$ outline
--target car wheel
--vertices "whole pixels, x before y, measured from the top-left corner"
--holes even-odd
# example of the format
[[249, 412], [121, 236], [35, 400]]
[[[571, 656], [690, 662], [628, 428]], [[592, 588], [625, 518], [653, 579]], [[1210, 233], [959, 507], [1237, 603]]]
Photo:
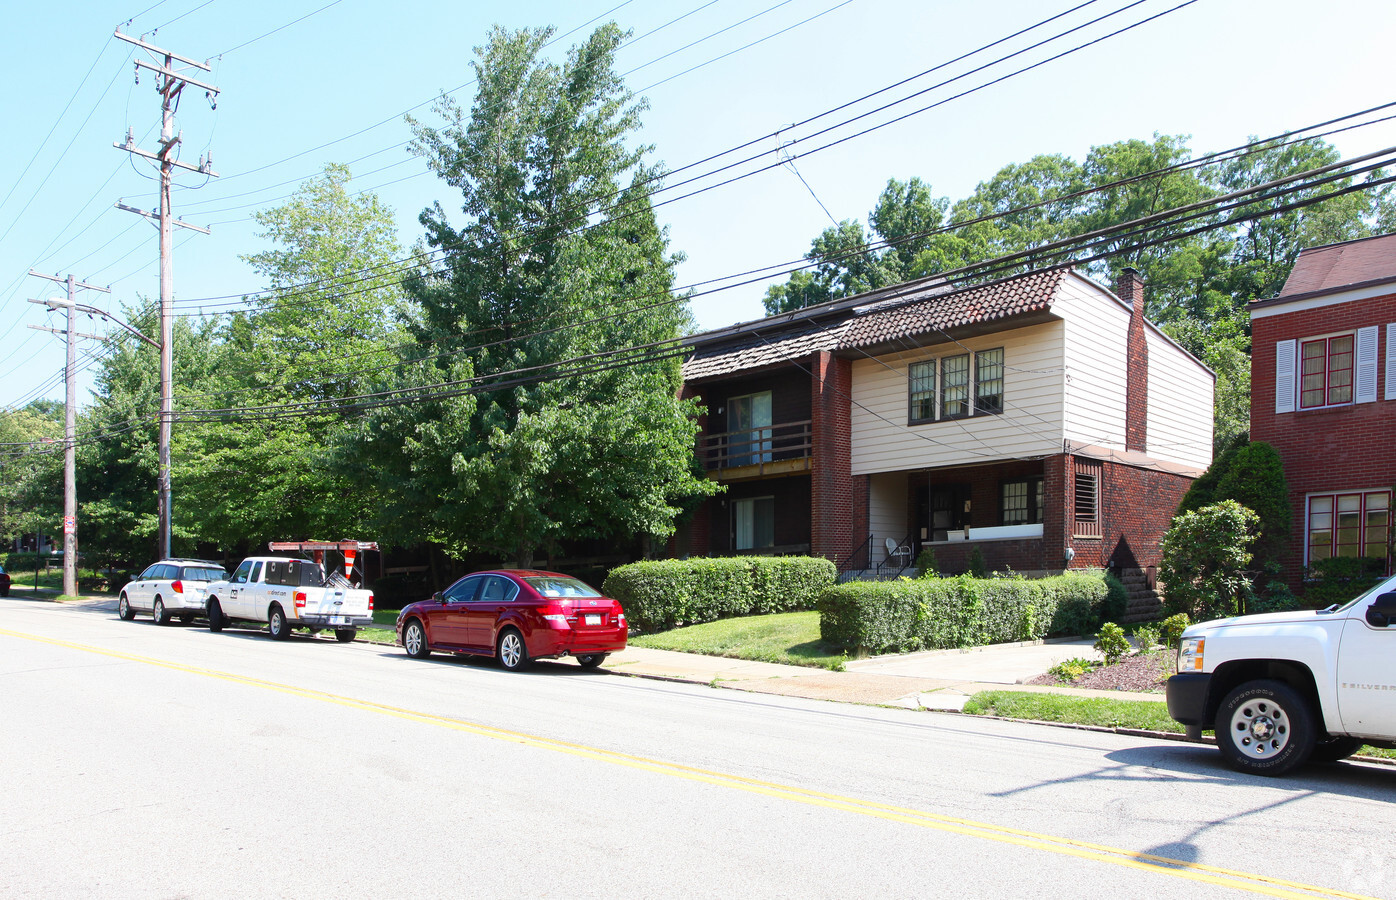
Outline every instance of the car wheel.
[[1337, 762], [1353, 755], [1365, 742], [1359, 738], [1341, 736], [1339, 737], [1329, 737], [1317, 741], [1310, 756], [1310, 761], [1321, 763]]
[[221, 607], [217, 598], [209, 598], [207, 605], [207, 614], [209, 630], [214, 633], [220, 632], [225, 626], [225, 620], [221, 611]]
[[600, 666], [608, 654], [600, 653], [596, 654], [583, 654], [576, 657], [577, 661], [582, 668], [590, 669], [594, 669]]
[[164, 607], [163, 601], [158, 596], [155, 600], [153, 608], [153, 616], [155, 624], [163, 626], [169, 623], [169, 616]]
[[349, 628], [351, 629], [344, 629], [336, 630], [335, 635], [337, 641], [342, 642], [352, 642], [356, 637], [357, 633], [357, 629]]
[[135, 612], [130, 605], [126, 595], [122, 594], [119, 599], [118, 612], [119, 618], [125, 621], [132, 621], [135, 617]]
[[499, 637], [497, 645], [497, 656], [504, 669], [511, 671], [518, 671], [527, 667], [529, 663], [527, 649], [522, 636], [518, 630], [512, 627], [504, 630]]
[[427, 657], [432, 653], [422, 625], [417, 619], [412, 619], [406, 625], [403, 635], [403, 645], [406, 652], [410, 657], [421, 659]]
[[282, 608], [275, 604], [269, 609], [268, 620], [269, 630], [272, 638], [276, 640], [285, 640], [290, 636], [291, 628]]
[[1215, 731], [1218, 745], [1228, 763], [1240, 771], [1252, 774], [1274, 776], [1285, 774], [1306, 761], [1315, 747], [1316, 736], [1312, 714], [1307, 703], [1299, 693], [1287, 684], [1274, 680], [1258, 680], [1240, 685], [1225, 697], [1215, 721]]

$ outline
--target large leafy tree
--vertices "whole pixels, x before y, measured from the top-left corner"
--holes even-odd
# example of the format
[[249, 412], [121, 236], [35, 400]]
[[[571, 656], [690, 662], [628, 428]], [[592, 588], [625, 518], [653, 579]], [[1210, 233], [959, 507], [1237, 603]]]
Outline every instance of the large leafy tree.
[[36, 400], [19, 409], [0, 411], [0, 538], [11, 540], [22, 534], [34, 532], [56, 533], [61, 520], [63, 491], [63, 455], [64, 405], [56, 401]]
[[226, 547], [275, 539], [359, 537], [373, 505], [367, 486], [355, 482], [331, 450], [344, 423], [343, 405], [352, 408], [378, 374], [396, 359], [390, 352], [399, 311], [402, 253], [391, 211], [371, 193], [352, 193], [350, 169], [331, 163], [318, 178], [305, 182], [286, 204], [254, 214], [271, 248], [243, 257], [268, 285], [218, 330], [216, 345], [220, 365], [196, 396], [182, 397], [179, 447], [184, 449], [185, 504], [198, 511], [200, 536]]
[[690, 322], [686, 306], [671, 295], [676, 262], [647, 198], [660, 173], [644, 161], [650, 148], [633, 144], [645, 103], [632, 98], [613, 66], [623, 32], [605, 24], [556, 64], [541, 54], [553, 30], [494, 31], [473, 62], [479, 90], [469, 113], [444, 96], [437, 106], [441, 127], [414, 121], [414, 150], [462, 197], [460, 225], [438, 203], [421, 214], [429, 245], [442, 255], [441, 269], [410, 277], [408, 328], [418, 343], [417, 357], [394, 376], [400, 386], [415, 387], [425, 403], [374, 414], [359, 431], [359, 445], [402, 457], [382, 488], [410, 479], [431, 486], [434, 509], [421, 517], [420, 534], [452, 552], [483, 551], [527, 565], [537, 550], [574, 538], [669, 534], [683, 499], [713, 490], [690, 472], [696, 410], [677, 399], [680, 377], [673, 343]]

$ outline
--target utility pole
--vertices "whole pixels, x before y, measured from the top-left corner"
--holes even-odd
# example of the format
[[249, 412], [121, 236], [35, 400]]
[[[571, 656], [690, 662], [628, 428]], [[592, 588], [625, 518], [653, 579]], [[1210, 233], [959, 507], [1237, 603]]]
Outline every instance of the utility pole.
[[[30, 270], [30, 275], [67, 285], [67, 301], [48, 301], [50, 308], [67, 307], [65, 382], [64, 503], [63, 533], [64, 537], [64, 557], [63, 594], [74, 597], [77, 593], [77, 553], [75, 460], [77, 391], [76, 386], [76, 343], [79, 338], [98, 338], [92, 335], [81, 335], [76, 332], [76, 306], [75, 294], [78, 289], [94, 290], [109, 294], [109, 289], [78, 282], [70, 273], [65, 280]], [[34, 329], [62, 333], [57, 330], [30, 325]], [[46, 301], [32, 300], [29, 302], [42, 303]]]
[[128, 129], [125, 142], [113, 144], [118, 148], [159, 163], [160, 169], [160, 206], [156, 213], [133, 208], [117, 201], [118, 208], [158, 221], [160, 253], [160, 302], [161, 392], [159, 438], [159, 468], [158, 491], [160, 553], [163, 559], [171, 556], [172, 504], [170, 461], [170, 441], [173, 416], [172, 353], [173, 302], [172, 295], [172, 235], [175, 225], [208, 234], [209, 230], [172, 218], [171, 187], [175, 168], [215, 177], [210, 158], [201, 158], [197, 166], [179, 161], [176, 152], [182, 137], [174, 132], [174, 117], [182, 91], [189, 84], [201, 89], [215, 108], [218, 88], [191, 78], [176, 69], [176, 63], [210, 72], [210, 66], [151, 45], [140, 39], [122, 33], [118, 27], [114, 37], [146, 50], [155, 61], [136, 59], [135, 64], [138, 82], [140, 68], [150, 69], [156, 76], [156, 89], [162, 98], [162, 125], [159, 151], [154, 153], [134, 147], [132, 130]]

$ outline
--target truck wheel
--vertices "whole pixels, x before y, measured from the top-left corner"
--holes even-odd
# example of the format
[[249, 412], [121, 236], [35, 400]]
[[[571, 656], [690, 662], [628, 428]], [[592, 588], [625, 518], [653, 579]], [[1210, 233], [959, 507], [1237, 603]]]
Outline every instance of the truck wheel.
[[497, 656], [504, 669], [511, 671], [518, 671], [527, 667], [529, 663], [527, 649], [522, 636], [518, 630], [512, 627], [504, 630], [498, 639], [497, 650]]
[[600, 653], [595, 654], [583, 654], [576, 657], [577, 661], [582, 668], [589, 669], [594, 669], [600, 666], [608, 654]]
[[336, 630], [335, 635], [337, 641], [342, 642], [352, 642], [356, 637], [358, 629], [350, 628], [344, 629]]
[[1317, 741], [1310, 757], [1310, 761], [1321, 763], [1336, 762], [1347, 758], [1354, 754], [1365, 742], [1359, 738], [1341, 736], [1330, 737]]
[[277, 603], [270, 608], [268, 615], [268, 624], [271, 637], [276, 640], [286, 640], [290, 635], [292, 629], [282, 609]]
[[132, 621], [135, 617], [135, 612], [131, 607], [126, 595], [122, 594], [119, 600], [118, 612], [119, 618], [125, 621]]
[[1215, 728], [1218, 746], [1227, 762], [1240, 771], [1252, 774], [1274, 776], [1285, 774], [1306, 761], [1314, 749], [1316, 735], [1312, 714], [1305, 700], [1296, 690], [1283, 682], [1266, 679], [1245, 683], [1232, 690], [1225, 698], [1217, 714]]
[[403, 637], [403, 645], [406, 652], [410, 657], [419, 659], [426, 658], [432, 653], [422, 625], [417, 619], [411, 619], [404, 628]]
[[153, 617], [155, 624], [163, 626], [169, 623], [169, 616], [166, 611], [162, 600], [158, 596], [154, 602], [153, 613]]
[[209, 598], [207, 605], [207, 613], [208, 625], [210, 632], [216, 633], [220, 632], [225, 626], [225, 621], [221, 611], [221, 607], [217, 598]]

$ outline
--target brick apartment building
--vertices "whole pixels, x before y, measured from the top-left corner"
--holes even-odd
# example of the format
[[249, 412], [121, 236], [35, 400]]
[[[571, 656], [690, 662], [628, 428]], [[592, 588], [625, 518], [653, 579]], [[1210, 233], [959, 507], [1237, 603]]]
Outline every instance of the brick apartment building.
[[1285, 580], [1296, 590], [1315, 562], [1331, 557], [1369, 557], [1375, 567], [1388, 572], [1392, 490], [1396, 482], [1396, 453], [1390, 442], [1396, 430], [1396, 234], [1302, 250], [1284, 287], [1275, 298], [1252, 302], [1251, 438], [1273, 444], [1283, 460], [1293, 516], [1289, 551], [1282, 556]]
[[1131, 269], [1122, 277], [1118, 296], [1070, 268], [1059, 268], [966, 287], [925, 279], [695, 336], [684, 367], [685, 393], [705, 406], [697, 450], [709, 476], [726, 485], [727, 492], [708, 500], [670, 545], [674, 554], [813, 553], [853, 571], [899, 571], [931, 546], [943, 571], [963, 571], [976, 547], [990, 568], [1034, 573], [1089, 566], [1141, 569], [1157, 564], [1157, 545], [1186, 487], [1211, 462], [1213, 374], [1143, 318], [1143, 283]]

